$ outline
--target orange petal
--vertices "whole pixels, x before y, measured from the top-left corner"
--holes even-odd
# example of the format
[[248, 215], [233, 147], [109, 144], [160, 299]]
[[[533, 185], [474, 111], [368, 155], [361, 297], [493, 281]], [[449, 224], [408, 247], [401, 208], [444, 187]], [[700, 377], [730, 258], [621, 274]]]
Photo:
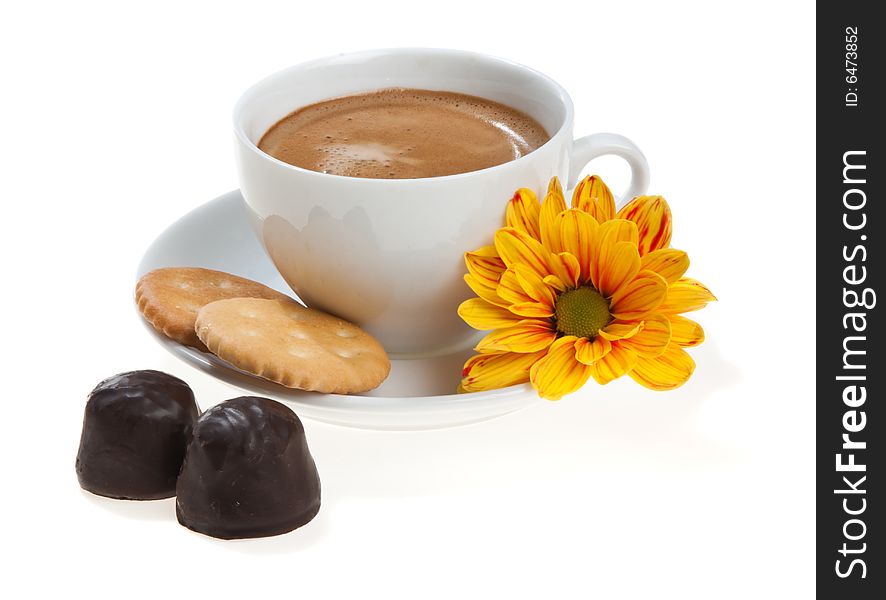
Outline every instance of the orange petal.
[[531, 189], [525, 188], [520, 188], [514, 195], [507, 206], [506, 215], [506, 226], [525, 232], [534, 238], [540, 240], [539, 227], [539, 215], [541, 206], [535, 194]]
[[503, 307], [507, 307], [510, 303], [502, 299], [497, 293], [497, 284], [492, 287], [487, 280], [478, 278], [470, 274], [465, 274], [464, 280], [474, 293], [487, 302]]
[[473, 252], [468, 252], [464, 254], [465, 262], [469, 272], [472, 276], [486, 282], [487, 286], [495, 287], [501, 275], [506, 268], [504, 263], [498, 255], [494, 246], [485, 246]]
[[598, 273], [595, 286], [604, 297], [612, 297], [621, 289], [634, 279], [639, 271], [641, 260], [636, 245], [629, 242], [618, 242], [612, 245], [601, 248], [598, 258]]
[[495, 290], [495, 297], [499, 300], [491, 302], [507, 308], [511, 312], [522, 317], [543, 318], [553, 317], [553, 301], [546, 303], [540, 303], [526, 293], [516, 275], [516, 267], [511, 267], [503, 273], [498, 285]]
[[460, 391], [470, 392], [496, 389], [529, 381], [529, 369], [534, 363], [545, 355], [545, 350], [534, 353], [502, 353], [480, 354], [471, 357], [465, 364], [463, 370]]
[[638, 239], [638, 233], [636, 225], [629, 221], [617, 219], [607, 221], [599, 226], [597, 234], [597, 244], [594, 250], [595, 257], [590, 264], [591, 273], [590, 274], [592, 283], [599, 289], [598, 283], [600, 268], [605, 262], [605, 257], [610, 253], [613, 246], [619, 242], [631, 242], [636, 244]]
[[543, 245], [554, 253], [558, 253], [564, 250], [556, 224], [557, 216], [567, 209], [562, 189], [555, 177], [551, 182], [548, 192], [542, 203], [539, 220], [540, 239]]
[[641, 196], [632, 200], [618, 211], [617, 215], [618, 219], [627, 219], [637, 224], [640, 238], [639, 245], [639, 251], [642, 256], [650, 252], [670, 246], [672, 231], [672, 217], [670, 208], [664, 198], [660, 196]]
[[675, 282], [683, 276], [690, 265], [688, 255], [683, 251], [674, 249], [664, 248], [647, 253], [643, 256], [641, 262], [641, 270], [651, 270], [656, 272], [660, 275], [670, 284]]
[[535, 302], [535, 299], [528, 295], [518, 281], [516, 274], [516, 266], [507, 269], [502, 275], [496, 290], [499, 297], [506, 302], [510, 304], [516, 304], [530, 302]]
[[661, 355], [666, 349], [671, 338], [671, 324], [666, 316], [656, 313], [652, 313], [644, 318], [642, 327], [638, 333], [628, 339], [622, 339], [615, 343], [621, 346], [632, 350], [639, 356], [645, 358], [653, 358]]
[[497, 253], [494, 245], [488, 245], [480, 248], [472, 252], [466, 252], [464, 256], [467, 268], [474, 276], [496, 279], [505, 268], [504, 263]]
[[554, 291], [531, 269], [523, 265], [518, 264], [514, 266], [514, 271], [518, 283], [527, 295], [537, 302], [553, 309], [556, 297]]
[[[562, 291], [568, 288], [574, 288], [579, 286], [581, 279], [581, 268], [578, 259], [570, 253], [566, 252], [562, 252], [551, 256], [552, 270], [557, 274], [556, 276], [561, 285], [548, 284], [553, 288]], [[546, 276], [545, 281], [549, 279]]]
[[479, 342], [475, 349], [479, 352], [489, 352], [502, 351], [524, 353], [536, 352], [548, 347], [556, 338], [556, 333], [552, 328], [549, 322], [539, 319], [527, 319], [513, 326], [499, 329], [491, 332]]
[[513, 326], [522, 319], [505, 308], [491, 304], [480, 298], [472, 298], [461, 303], [458, 309], [458, 314], [470, 327], [480, 330], [489, 330]]
[[597, 334], [610, 341], [614, 341], [631, 337], [637, 334], [641, 327], [641, 322], [635, 321], [624, 322], [616, 320], [607, 325]]
[[482, 246], [478, 248], [472, 252], [467, 252], [469, 254], [481, 257], [498, 257], [498, 254], [494, 244], [487, 244], [489, 245]]
[[548, 318], [553, 317], [554, 313], [553, 308], [542, 303], [531, 301], [523, 302], [511, 304], [507, 307], [509, 311], [522, 317], [533, 318]]
[[715, 297], [706, 286], [693, 279], [684, 277], [669, 286], [666, 297], [659, 308], [659, 311], [668, 314], [682, 313], [702, 309], [709, 301], [717, 301]]
[[524, 232], [511, 228], [502, 228], [495, 233], [495, 246], [505, 265], [509, 267], [515, 264], [522, 264], [532, 269], [542, 278], [550, 274], [550, 252], [546, 249], [536, 240]]
[[598, 383], [602, 384], [606, 384], [629, 372], [637, 362], [638, 358], [635, 352], [627, 348], [621, 347], [616, 343], [612, 344], [611, 351], [590, 367], [591, 374]]
[[598, 232], [598, 237], [600, 244], [607, 243], [612, 244], [622, 241], [627, 241], [637, 244], [639, 239], [639, 232], [636, 224], [630, 221], [622, 219], [613, 219], [600, 225]]
[[648, 270], [639, 272], [634, 280], [618, 290], [617, 294], [612, 297], [610, 310], [616, 319], [629, 321], [641, 319], [650, 312], [657, 309], [662, 312], [661, 306], [668, 292], [667, 282], [657, 273]]
[[681, 348], [675, 344], [669, 344], [665, 352], [657, 358], [640, 358], [631, 370], [630, 375], [636, 382], [650, 389], [661, 391], [673, 389], [685, 383], [693, 373], [695, 366], [693, 359]]
[[550, 275], [555, 275], [567, 286], [574, 278], [578, 261], [571, 261], [566, 257], [553, 254], [539, 242], [527, 234], [512, 228], [501, 228], [495, 235], [496, 248], [505, 264], [509, 267], [517, 264], [521, 264], [530, 268], [543, 280]]
[[615, 218], [616, 211], [614, 198], [611, 191], [601, 178], [595, 175], [583, 178], [576, 186], [572, 198], [572, 207], [585, 212], [601, 223]]
[[610, 341], [598, 335], [593, 341], [586, 338], [579, 338], [575, 344], [575, 356], [578, 361], [587, 365], [591, 365], [601, 359], [611, 351], [612, 346]]
[[671, 342], [681, 347], [693, 347], [702, 343], [705, 339], [704, 330], [699, 324], [692, 320], [681, 316], [673, 315], [668, 315], [671, 325]]
[[596, 220], [586, 213], [576, 209], [572, 209], [561, 212], [557, 217], [557, 223], [562, 249], [575, 257], [580, 267], [581, 282], [586, 282], [591, 280], [591, 267], [598, 244], [598, 234], [599, 226]]
[[551, 400], [558, 400], [563, 396], [581, 388], [588, 379], [590, 367], [577, 361], [575, 357], [575, 343], [577, 339], [575, 336], [565, 336], [556, 340], [549, 349], [546, 356], [535, 363], [530, 370], [530, 380], [541, 397]]
[[555, 275], [548, 275], [542, 280], [546, 283], [553, 289], [557, 290], [559, 292], [564, 292], [567, 288], [566, 284], [558, 277]]

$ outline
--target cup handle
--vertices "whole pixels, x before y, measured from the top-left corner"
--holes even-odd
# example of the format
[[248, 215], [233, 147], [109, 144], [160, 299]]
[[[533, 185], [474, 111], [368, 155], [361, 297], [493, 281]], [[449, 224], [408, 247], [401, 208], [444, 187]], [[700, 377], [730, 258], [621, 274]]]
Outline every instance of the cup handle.
[[600, 156], [610, 154], [618, 156], [626, 160], [630, 166], [632, 174], [631, 181], [626, 192], [618, 201], [618, 207], [637, 196], [643, 195], [647, 189], [649, 182], [649, 168], [647, 160], [639, 148], [629, 139], [621, 135], [610, 133], [598, 133], [579, 138], [573, 142], [573, 149], [568, 178], [569, 188], [574, 188], [581, 170], [592, 160]]

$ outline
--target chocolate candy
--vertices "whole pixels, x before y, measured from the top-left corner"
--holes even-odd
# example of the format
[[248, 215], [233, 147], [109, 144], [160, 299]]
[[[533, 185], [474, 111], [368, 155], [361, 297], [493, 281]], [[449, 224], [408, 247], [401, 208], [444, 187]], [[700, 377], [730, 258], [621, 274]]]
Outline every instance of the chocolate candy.
[[171, 497], [175, 494], [175, 486], [192, 428], [199, 414], [192, 389], [180, 379], [159, 371], [146, 370], [122, 373], [101, 382], [89, 395], [86, 406], [80, 445], [75, 466], [81, 487], [95, 494], [120, 499], [147, 500]]
[[177, 485], [176, 514], [181, 524], [197, 532], [223, 539], [264, 537], [288, 532], [309, 522], [318, 512], [320, 505], [320, 483], [316, 467], [307, 445], [302, 422], [289, 408], [273, 400], [257, 397], [239, 397], [219, 404], [206, 411], [195, 424]]

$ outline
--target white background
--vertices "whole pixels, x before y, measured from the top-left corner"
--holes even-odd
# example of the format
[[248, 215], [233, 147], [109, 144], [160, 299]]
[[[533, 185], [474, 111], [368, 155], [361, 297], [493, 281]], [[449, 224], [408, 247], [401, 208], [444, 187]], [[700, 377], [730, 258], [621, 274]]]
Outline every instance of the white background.
[[[813, 596], [814, 484], [814, 17], [812, 3], [518, 2], [289, 2], [277, 3], [20, 3], [0, 17], [3, 206], [2, 211], [2, 493], [4, 597], [33, 597], [49, 591], [97, 597], [287, 597], [804, 598]], [[576, 134], [615, 130], [643, 147], [653, 171], [650, 192], [667, 196], [675, 215], [674, 246], [690, 251], [690, 274], [709, 285], [721, 301], [697, 315], [709, 334], [692, 381], [674, 393], [650, 393], [626, 379], [604, 387], [593, 384], [558, 403], [544, 403], [485, 424], [423, 433], [380, 433], [304, 423], [323, 481], [323, 508], [311, 524], [282, 538], [229, 543], [194, 534], [175, 523], [173, 502], [129, 503], [99, 499], [80, 491], [73, 469], [86, 394], [102, 377], [137, 368], [164, 369], [191, 382], [204, 408], [236, 393], [168, 356], [144, 331], [132, 306], [134, 272], [142, 252], [160, 231], [187, 211], [236, 187], [229, 114], [237, 97], [252, 82], [290, 64], [338, 52], [390, 46], [458, 47], [504, 56], [548, 73], [571, 91], [577, 110]], [[626, 185], [627, 167], [613, 159], [591, 165], [618, 189]]]

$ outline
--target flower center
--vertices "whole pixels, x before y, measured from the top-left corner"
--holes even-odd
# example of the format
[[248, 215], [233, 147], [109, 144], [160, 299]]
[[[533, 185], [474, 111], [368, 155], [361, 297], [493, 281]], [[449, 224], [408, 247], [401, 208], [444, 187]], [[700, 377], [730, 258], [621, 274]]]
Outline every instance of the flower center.
[[556, 329], [566, 335], [573, 335], [579, 337], [592, 338], [613, 319], [609, 311], [609, 303], [594, 287], [582, 287], [561, 293], [558, 297], [555, 306]]

